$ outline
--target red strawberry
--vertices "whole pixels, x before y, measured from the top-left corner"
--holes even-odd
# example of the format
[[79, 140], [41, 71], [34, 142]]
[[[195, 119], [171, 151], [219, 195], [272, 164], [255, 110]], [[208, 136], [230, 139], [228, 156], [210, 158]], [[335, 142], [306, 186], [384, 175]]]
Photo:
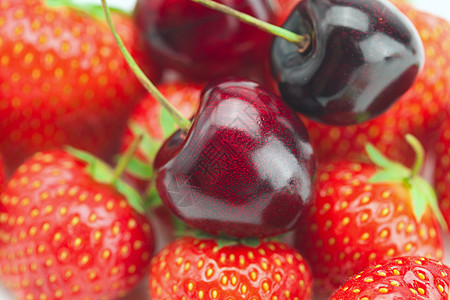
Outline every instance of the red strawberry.
[[[149, 94], [143, 98], [135, 108], [129, 120], [127, 129], [122, 137], [121, 146], [121, 152], [124, 152], [134, 140], [137, 135], [143, 134], [143, 141], [140, 147], [136, 153], [136, 158], [140, 166], [144, 165], [151, 167], [157, 152], [162, 144], [177, 128], [175, 123], [167, 110], [163, 109], [153, 96]], [[189, 83], [181, 82], [167, 83], [161, 84], [157, 86], [158, 89], [173, 106], [185, 117], [190, 118], [194, 113], [199, 103], [202, 86], [196, 83]], [[147, 189], [148, 181], [152, 175], [151, 170], [133, 169], [131, 166], [128, 170], [132, 182], [137, 188], [143, 192]]]
[[434, 175], [435, 184], [440, 208], [446, 221], [449, 226], [450, 224], [450, 118], [444, 122], [438, 141], [436, 148], [436, 161]]
[[[1, 197], [0, 216], [0, 277], [6, 287], [13, 289], [16, 296], [21, 299], [114, 299], [128, 293], [145, 275], [153, 250], [153, 239], [151, 227], [146, 217], [137, 212], [128, 204], [127, 199], [110, 184], [97, 182], [87, 172], [87, 168], [95, 173], [97, 180], [109, 182], [108, 173], [97, 172], [99, 168], [108, 168], [103, 163], [89, 164], [62, 151], [53, 151], [36, 154], [19, 167], [7, 184]], [[125, 186], [115, 181], [116, 185], [121, 191]]]
[[256, 247], [250, 247], [239, 244], [220, 248], [215, 240], [209, 239], [202, 240], [190, 237], [184, 237], [170, 244], [152, 259], [150, 275], [150, 292], [152, 300], [169, 299], [298, 299], [310, 299], [311, 293], [311, 278], [308, 265], [298, 253], [284, 244], [277, 242], [262, 242]]
[[[310, 263], [319, 296], [328, 296], [352, 275], [380, 260], [403, 255], [417, 255], [440, 259], [443, 255], [443, 242], [437, 219], [445, 226], [436, 201], [434, 192], [428, 183], [416, 175], [419, 168], [417, 162], [416, 169], [412, 171], [397, 163], [387, 160], [375, 148], [368, 146], [368, 153], [376, 165], [342, 160], [319, 165], [316, 203], [309, 211], [296, 232], [296, 247]], [[408, 137], [408, 141], [414, 146], [417, 152], [423, 151], [417, 141]], [[423, 153], [418, 155], [418, 162], [423, 157]]]
[[383, 299], [410, 299], [449, 300], [450, 268], [438, 261], [421, 257], [411, 257], [409, 256], [392, 259], [366, 269], [352, 278], [333, 295], [331, 300], [360, 300]]
[[[3, 154], [9, 173], [27, 157], [35, 152], [68, 144], [87, 150], [108, 159], [118, 146], [119, 136], [125, 127], [128, 116], [145, 91], [129, 68], [122, 56], [106, 23], [77, 9], [59, 5], [55, 7], [49, 5], [43, 0], [15, 0], [2, 2], [0, 9], [0, 150]], [[116, 24], [129, 49], [134, 49], [132, 55], [146, 66], [153, 79], [158, 79], [160, 72], [149, 63], [143, 63], [143, 52], [139, 51], [140, 43], [132, 18], [123, 14], [116, 13]]]
[[366, 142], [370, 142], [387, 155], [393, 159], [409, 165], [414, 161], [414, 154], [406, 143], [399, 142], [405, 134], [410, 133], [414, 135], [428, 148], [435, 142], [440, 124], [447, 118], [450, 104], [450, 25], [447, 21], [424, 12], [419, 11], [406, 2], [395, 0], [394, 3], [410, 18], [417, 28], [422, 38], [426, 53], [426, 63], [417, 81], [403, 97], [383, 115], [371, 121], [358, 125], [342, 127], [328, 126], [304, 119], [306, 125], [309, 131], [312, 142], [316, 149], [319, 159], [326, 159], [332, 157], [343, 157], [352, 158], [364, 155], [364, 146]]

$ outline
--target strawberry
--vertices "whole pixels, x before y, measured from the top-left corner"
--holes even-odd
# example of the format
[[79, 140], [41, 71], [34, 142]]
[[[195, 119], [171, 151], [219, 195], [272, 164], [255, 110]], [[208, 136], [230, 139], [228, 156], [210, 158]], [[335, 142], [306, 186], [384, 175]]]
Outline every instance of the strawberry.
[[423, 150], [417, 140], [408, 135], [407, 140], [416, 150], [418, 158], [413, 171], [396, 162], [390, 161], [372, 146], [367, 146], [368, 154], [374, 163], [364, 163], [342, 160], [319, 164], [316, 203], [307, 213], [305, 219], [299, 224], [295, 234], [295, 244], [298, 249], [310, 263], [319, 296], [328, 296], [351, 276], [367, 266], [380, 260], [403, 255], [417, 255], [440, 259], [443, 255], [443, 243], [438, 221], [445, 227], [445, 222], [439, 210], [433, 189], [425, 180], [416, 175], [423, 157]]
[[118, 180], [112, 180], [106, 171], [106, 164], [95, 161], [87, 154], [70, 150], [85, 159], [79, 159], [63, 150], [55, 150], [36, 154], [19, 167], [8, 182], [1, 197], [0, 216], [0, 277], [5, 286], [13, 290], [18, 299], [114, 299], [128, 293], [145, 276], [153, 249], [153, 237], [151, 227], [146, 217], [131, 207], [124, 195], [127, 187]]
[[[177, 128], [175, 123], [169, 113], [158, 103], [154, 97], [148, 93], [135, 108], [129, 120], [128, 125], [122, 137], [121, 146], [121, 154], [125, 151], [134, 140], [137, 135], [143, 134], [143, 140], [140, 147], [136, 153], [136, 157], [135, 166], [140, 166], [140, 168], [133, 168], [131, 165], [128, 169], [129, 179], [137, 188], [143, 192], [147, 190], [148, 181], [152, 176], [151, 166], [158, 150], [167, 137], [173, 134]], [[157, 86], [158, 89], [173, 106], [185, 117], [190, 118], [194, 113], [199, 103], [202, 86], [199, 84], [176, 81], [171, 83], [164, 83]]]
[[399, 142], [405, 134], [410, 133], [417, 137], [427, 148], [432, 148], [437, 138], [436, 134], [441, 124], [448, 116], [450, 101], [450, 23], [440, 18], [417, 10], [411, 5], [403, 1], [395, 0], [394, 4], [411, 19], [421, 36], [424, 45], [426, 56], [425, 65], [416, 82], [388, 111], [374, 120], [357, 125], [342, 127], [324, 125], [303, 118], [310, 134], [311, 139], [320, 160], [332, 157], [344, 157], [352, 159], [356, 157], [364, 156], [364, 146], [366, 142], [370, 142], [391, 158], [410, 166], [414, 159], [414, 154], [407, 144]]
[[377, 265], [371, 266], [353, 277], [332, 296], [331, 300], [358, 300], [381, 299], [410, 299], [449, 300], [450, 268], [438, 261], [422, 257], [407, 256], [391, 259], [383, 262]]
[[170, 244], [152, 259], [149, 284], [151, 299], [155, 300], [166, 299], [303, 299], [310, 299], [311, 293], [311, 278], [308, 266], [300, 254], [283, 243], [277, 242], [262, 242], [256, 247], [247, 246], [240, 244], [225, 246], [220, 248], [217, 241], [213, 239], [199, 239], [191, 237], [184, 237]]
[[[32, 153], [68, 144], [89, 151], [106, 159], [110, 158], [118, 146], [120, 132], [124, 130], [127, 118], [144, 93], [144, 89], [129, 68], [122, 56], [107, 25], [104, 21], [75, 8], [58, 4], [65, 1], [45, 0], [16, 0], [1, 2], [0, 9], [0, 151], [3, 155], [9, 174]], [[147, 67], [147, 73], [151, 74], [154, 80], [159, 78], [159, 70], [149, 61], [144, 59], [144, 52], [140, 50], [141, 44], [134, 24], [130, 16], [117, 12], [115, 22], [127, 45], [140, 64]]]
[[434, 172], [434, 177], [436, 190], [440, 208], [446, 221], [449, 226], [450, 224], [450, 119], [448, 119], [444, 122], [436, 147], [436, 160]]

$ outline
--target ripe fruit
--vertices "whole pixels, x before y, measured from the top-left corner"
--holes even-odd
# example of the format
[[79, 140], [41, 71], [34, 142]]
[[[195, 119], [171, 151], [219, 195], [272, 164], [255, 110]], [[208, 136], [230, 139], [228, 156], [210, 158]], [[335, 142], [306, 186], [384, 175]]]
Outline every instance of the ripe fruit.
[[315, 157], [308, 141], [308, 135], [299, 119], [279, 98], [255, 82], [237, 79], [229, 79], [211, 84], [205, 88], [202, 94], [202, 101], [189, 131], [185, 137], [180, 130], [166, 141], [158, 152], [154, 166], [157, 173], [156, 186], [163, 202], [176, 215], [191, 226], [215, 235], [222, 233], [239, 238], [254, 236], [259, 237], [271, 236], [287, 232], [293, 228], [307, 206], [311, 205], [315, 174]]
[[[123, 59], [105, 22], [76, 9], [65, 6], [49, 6], [44, 0], [17, 0], [2, 2], [0, 9], [0, 35], [2, 39], [0, 46], [0, 83], [0, 148], [9, 174], [30, 155], [36, 152], [68, 144], [91, 152], [106, 159], [110, 159], [117, 149], [120, 135], [125, 127], [127, 118], [136, 104], [143, 94], [144, 90], [130, 70]], [[140, 60], [142, 65], [148, 67], [148, 72], [156, 81], [159, 76], [159, 70], [149, 63], [143, 63], [143, 52], [139, 49], [140, 45], [136, 30], [129, 16], [117, 13], [116, 22], [123, 37], [134, 56]]]
[[[128, 168], [128, 180], [143, 193], [147, 192], [149, 180], [153, 175], [150, 169], [157, 152], [165, 140], [176, 131], [176, 125], [167, 111], [156, 101], [154, 97], [148, 94], [139, 103], [133, 111], [129, 120], [128, 125], [122, 137], [121, 146], [121, 154], [126, 151], [137, 135], [143, 133], [143, 141], [136, 153], [135, 158], [140, 166], [148, 166], [145, 170], [148, 174], [141, 174], [140, 170], [135, 170], [131, 167]], [[194, 83], [180, 82], [164, 83], [157, 86], [158, 89], [175, 108], [180, 111], [182, 115], [188, 118], [192, 117], [200, 101], [201, 85]]]
[[410, 18], [420, 33], [425, 48], [426, 58], [425, 65], [416, 82], [388, 111], [375, 119], [361, 124], [342, 127], [325, 125], [302, 118], [308, 130], [319, 160], [341, 157], [352, 159], [364, 155], [364, 146], [368, 141], [391, 158], [410, 166], [414, 159], [414, 155], [411, 149], [407, 144], [400, 141], [405, 134], [410, 133], [417, 137], [427, 149], [433, 149], [441, 124], [449, 115], [450, 75], [448, 71], [450, 62], [450, 23], [440, 18], [418, 10], [406, 2], [394, 1], [397, 6]]
[[448, 225], [450, 225], [450, 119], [446, 119], [444, 123], [437, 143], [435, 157], [436, 155], [436, 161], [434, 173], [434, 177], [437, 195], [439, 203], [440, 208], [445, 219]]
[[229, 246], [219, 247], [216, 241], [212, 239], [198, 239], [190, 237], [184, 237], [170, 244], [152, 259], [149, 284], [152, 300], [169, 299], [225, 299], [311, 299], [311, 277], [308, 266], [302, 257], [297, 252], [286, 245], [278, 242], [262, 242], [256, 247], [245, 246], [241, 244]]
[[[7, 184], [0, 200], [0, 277], [5, 286], [13, 290], [16, 297], [22, 299], [114, 299], [126, 294], [141, 281], [146, 272], [153, 249], [153, 235], [147, 218], [131, 208], [125, 197], [109, 184], [94, 181], [86, 168], [93, 171], [94, 165], [89, 166], [84, 162], [63, 151], [54, 151], [36, 154], [19, 167]], [[97, 176], [104, 173], [95, 172]]]
[[[211, 10], [188, 0], [138, 0], [135, 10], [136, 23], [142, 35], [146, 38], [148, 49], [151, 55], [165, 67], [173, 68], [182, 73], [186, 78], [208, 80], [226, 75], [236, 75], [236, 70], [243, 69], [252, 62], [261, 60], [268, 52], [271, 36], [257, 29], [243, 23], [229, 16]], [[218, 2], [223, 3], [247, 13], [259, 19], [270, 22], [274, 21], [274, 13], [271, 8], [270, 1], [229, 0], [225, 1], [219, 0]]]
[[348, 125], [360, 123], [374, 118], [384, 112], [411, 87], [424, 63], [423, 47], [418, 33], [407, 17], [402, 14], [395, 6], [385, 1], [344, 0], [302, 0], [296, 7], [282, 27], [310, 38], [304, 49], [299, 49], [299, 45], [289, 42], [277, 36], [273, 42], [271, 54], [272, 72], [277, 82], [282, 97], [293, 109], [310, 118], [331, 125]]
[[414, 257], [409, 256], [392, 259], [368, 268], [352, 278], [334, 294], [331, 300], [349, 300], [372, 299], [411, 299], [448, 300], [449, 288], [450, 268], [438, 261], [422, 257]]
[[423, 180], [404, 167], [386, 159], [370, 147], [371, 157], [376, 164], [353, 162], [343, 160], [320, 164], [318, 168], [318, 186], [315, 205], [308, 210], [307, 216], [298, 226], [295, 236], [295, 246], [310, 263], [317, 290], [319, 295], [328, 296], [351, 276], [369, 265], [388, 258], [405, 255], [417, 255], [441, 259], [443, 254], [443, 243], [438, 221], [444, 222], [439, 212], [432, 188]]

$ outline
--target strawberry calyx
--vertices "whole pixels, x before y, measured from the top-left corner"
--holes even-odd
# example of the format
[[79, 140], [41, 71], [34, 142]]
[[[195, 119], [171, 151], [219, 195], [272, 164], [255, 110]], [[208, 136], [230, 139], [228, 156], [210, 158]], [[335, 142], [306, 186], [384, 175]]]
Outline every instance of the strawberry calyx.
[[[72, 0], [45, 0], [46, 5], [50, 7], [56, 8], [61, 7], [66, 7], [81, 11], [82, 11], [97, 19], [104, 20], [105, 18], [101, 5], [92, 4], [88, 3], [82, 3]], [[111, 11], [126, 14], [126, 12], [118, 8], [111, 8]]]
[[78, 159], [86, 163], [86, 171], [94, 181], [112, 186], [122, 195], [126, 198], [131, 207], [132, 207], [141, 214], [145, 214], [147, 210], [148, 206], [139, 193], [130, 185], [121, 179], [121, 173], [125, 170], [141, 139], [136, 139], [123, 156], [119, 160], [115, 169], [109, 166], [109, 165], [93, 155], [87, 152], [67, 146], [66, 151]]
[[261, 239], [256, 237], [242, 238], [243, 239], [236, 238], [221, 234], [222, 235], [216, 236], [212, 235], [197, 229], [185, 235], [192, 235], [197, 238], [202, 239], [211, 239], [215, 240], [219, 249], [226, 247], [238, 245], [242, 245], [247, 246], [253, 248], [258, 248], [261, 243]]
[[409, 145], [413, 148], [416, 155], [416, 159], [412, 169], [408, 168], [401, 163], [390, 160], [372, 145], [370, 143], [366, 145], [366, 152], [373, 163], [381, 169], [370, 178], [369, 182], [374, 183], [399, 183], [405, 185], [409, 191], [412, 201], [412, 206], [414, 214], [417, 220], [420, 221], [424, 214], [427, 207], [429, 207], [443, 229], [447, 231], [448, 227], [438, 205], [436, 193], [430, 184], [425, 180], [419, 174], [423, 166], [425, 152], [419, 141], [412, 134], [406, 134], [405, 138]]

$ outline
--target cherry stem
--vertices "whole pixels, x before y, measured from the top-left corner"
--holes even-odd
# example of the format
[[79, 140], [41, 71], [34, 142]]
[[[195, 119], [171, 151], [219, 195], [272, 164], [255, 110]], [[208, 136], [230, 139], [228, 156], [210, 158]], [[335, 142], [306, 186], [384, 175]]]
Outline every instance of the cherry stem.
[[304, 43], [309, 43], [310, 39], [309, 36], [303, 36], [295, 33], [291, 31], [285, 29], [279, 26], [274, 25], [258, 19], [245, 13], [236, 10], [232, 8], [222, 4], [216, 2], [211, 0], [190, 0], [192, 1], [212, 9], [223, 13], [236, 18], [241, 21], [248, 24], [258, 28], [266, 32], [280, 37], [303, 48], [304, 48]]
[[416, 157], [416, 159], [412, 168], [411, 173], [411, 178], [417, 175], [421, 171], [424, 161], [425, 152], [423, 147], [416, 137], [410, 134], [405, 134], [405, 138], [408, 143], [413, 149], [415, 153]]
[[127, 167], [134, 156], [143, 138], [143, 137], [142, 133], [141, 135], [137, 136], [129, 146], [123, 155], [121, 155], [115, 168], [113, 173], [112, 182], [114, 182], [120, 178], [124, 171]]
[[181, 115], [167, 100], [156, 87], [147, 77], [128, 51], [116, 30], [112, 20], [110, 10], [105, 0], [101, 0], [103, 10], [105, 14], [106, 20], [117, 43], [126, 61], [141, 83], [152, 96], [168, 111], [178, 126], [184, 131], [188, 131], [191, 125], [190, 121]]

